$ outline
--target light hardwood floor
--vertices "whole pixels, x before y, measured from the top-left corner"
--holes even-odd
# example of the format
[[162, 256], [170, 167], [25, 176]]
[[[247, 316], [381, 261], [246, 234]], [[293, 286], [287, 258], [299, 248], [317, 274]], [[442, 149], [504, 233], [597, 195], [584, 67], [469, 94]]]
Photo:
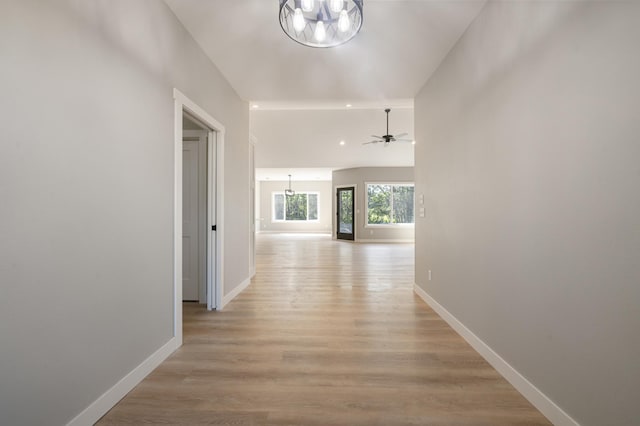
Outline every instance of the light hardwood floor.
[[100, 421], [100, 425], [149, 424], [314, 425], [541, 425], [550, 423], [534, 408], [431, 309], [413, 293], [413, 244], [357, 244], [333, 241], [327, 236], [260, 234], [257, 240], [257, 273], [251, 285], [221, 312], [208, 312], [196, 304], [184, 304], [184, 345], [131, 392]]

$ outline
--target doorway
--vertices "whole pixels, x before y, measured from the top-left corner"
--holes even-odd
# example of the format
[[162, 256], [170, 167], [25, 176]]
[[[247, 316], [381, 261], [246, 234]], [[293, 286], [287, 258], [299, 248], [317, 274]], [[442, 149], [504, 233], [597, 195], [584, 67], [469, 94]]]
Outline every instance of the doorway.
[[222, 305], [223, 284], [224, 236], [223, 232], [224, 144], [225, 129], [222, 125], [196, 104], [174, 88], [174, 115], [175, 119], [174, 156], [174, 254], [173, 258], [174, 270], [174, 334], [179, 346], [182, 342], [182, 300], [192, 300], [206, 304], [208, 310], [220, 309]]
[[354, 241], [355, 239], [355, 217], [354, 213], [355, 207], [355, 187], [353, 186], [337, 188], [337, 201], [336, 206], [337, 224], [336, 235], [337, 239], [349, 240]]
[[216, 132], [191, 114], [184, 110], [182, 120], [182, 243], [182, 302], [197, 302], [208, 305], [208, 309], [215, 309], [219, 306], [216, 295], [216, 273], [215, 250], [217, 237], [216, 210], [216, 180], [215, 176], [216, 162]]

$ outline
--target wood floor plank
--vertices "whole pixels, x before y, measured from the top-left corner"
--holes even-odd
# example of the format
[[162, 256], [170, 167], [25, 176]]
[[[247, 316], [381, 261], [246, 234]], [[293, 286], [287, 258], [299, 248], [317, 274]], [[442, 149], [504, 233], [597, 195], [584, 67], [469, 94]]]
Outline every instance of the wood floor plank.
[[207, 312], [201, 304], [184, 304], [184, 345], [152, 373], [100, 420], [99, 425], [140, 424], [325, 425], [544, 425], [551, 424], [432, 310], [413, 293], [413, 244], [357, 244], [334, 241], [325, 236], [260, 234], [257, 239], [257, 273], [250, 286], [221, 312]]

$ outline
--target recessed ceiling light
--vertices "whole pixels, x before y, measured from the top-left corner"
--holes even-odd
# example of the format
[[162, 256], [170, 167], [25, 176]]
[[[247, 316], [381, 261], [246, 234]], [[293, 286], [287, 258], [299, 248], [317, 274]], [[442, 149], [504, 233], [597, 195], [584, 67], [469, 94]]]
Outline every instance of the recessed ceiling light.
[[416, 143], [416, 142], [414, 139], [412, 142], [412, 145], [415, 145]]
[[345, 105], [347, 108], [351, 108], [352, 106], [352, 104], [347, 104]]
[[255, 109], [259, 108], [259, 105], [258, 104], [254, 104], [253, 103], [252, 108]]
[[342, 146], [345, 145], [345, 141], [343, 140], [342, 140], [338, 143]]

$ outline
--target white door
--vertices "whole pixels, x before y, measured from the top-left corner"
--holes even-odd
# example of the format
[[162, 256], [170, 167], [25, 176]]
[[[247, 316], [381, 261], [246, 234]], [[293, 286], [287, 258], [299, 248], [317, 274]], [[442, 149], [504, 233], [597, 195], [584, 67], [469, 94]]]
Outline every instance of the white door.
[[183, 252], [182, 266], [183, 276], [183, 301], [198, 301], [202, 303], [206, 303], [206, 274], [207, 270], [206, 253], [207, 249], [206, 218], [206, 198], [207, 194], [206, 181], [206, 145], [207, 131], [185, 131], [183, 139], [183, 234], [182, 238]]

